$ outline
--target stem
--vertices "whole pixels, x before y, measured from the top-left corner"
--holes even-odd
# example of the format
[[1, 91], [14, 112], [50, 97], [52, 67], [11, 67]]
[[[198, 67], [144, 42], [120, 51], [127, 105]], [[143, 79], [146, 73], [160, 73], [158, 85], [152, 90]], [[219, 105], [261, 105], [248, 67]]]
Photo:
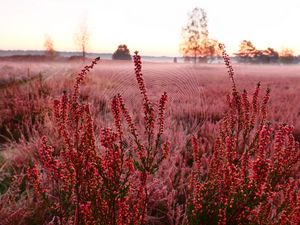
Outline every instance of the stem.
[[142, 176], [142, 185], [144, 186], [145, 198], [142, 212], [141, 225], [145, 224], [144, 223], [147, 206], [148, 198], [147, 182], [147, 172], [144, 172]]
[[80, 198], [79, 191], [79, 184], [80, 186], [79, 182], [78, 173], [78, 168], [76, 168], [76, 184], [75, 188], [76, 200], [75, 218], [75, 222], [74, 224], [78, 225], [79, 223], [79, 198]]

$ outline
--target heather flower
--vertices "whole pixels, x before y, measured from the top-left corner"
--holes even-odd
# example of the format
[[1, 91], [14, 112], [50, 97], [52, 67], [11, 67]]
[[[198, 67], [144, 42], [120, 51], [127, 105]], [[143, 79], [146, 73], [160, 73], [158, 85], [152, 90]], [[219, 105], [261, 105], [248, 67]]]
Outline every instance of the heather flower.
[[[168, 141], [163, 142], [162, 137], [164, 130], [164, 116], [167, 94], [163, 94], [159, 102], [157, 116], [153, 106], [148, 97], [141, 70], [141, 60], [137, 53], [134, 58], [135, 66], [135, 73], [140, 90], [143, 97], [143, 104], [145, 124], [145, 133], [148, 137], [145, 141], [141, 139], [126, 107], [121, 95], [116, 95], [112, 100], [111, 106], [115, 128], [100, 128], [101, 155], [96, 144], [95, 126], [91, 114], [90, 106], [79, 100], [80, 85], [87, 74], [97, 62], [98, 58], [92, 61], [91, 65], [85, 67], [77, 76], [71, 93], [64, 91], [60, 100], [55, 100], [53, 106], [54, 115], [57, 123], [57, 130], [62, 142], [60, 149], [56, 149], [49, 144], [46, 137], [42, 138], [42, 143], [39, 153], [41, 170], [37, 170], [38, 164], [34, 165], [28, 172], [28, 177], [33, 187], [37, 197], [47, 205], [53, 217], [50, 223], [74, 224], [143, 224], [146, 220], [149, 197], [148, 188], [148, 177], [152, 176], [159, 167], [162, 161], [167, 158], [170, 151], [170, 145]], [[126, 132], [123, 127], [123, 116], [127, 123], [134, 142], [135, 146], [129, 146], [124, 143], [128, 142]], [[155, 123], [159, 130], [155, 133]]]
[[[231, 96], [227, 97], [227, 101], [229, 110], [221, 122], [219, 135], [216, 140], [213, 153], [209, 161], [208, 174], [202, 173], [200, 161], [204, 157], [201, 150], [201, 143], [197, 137], [193, 138], [194, 163], [191, 178], [191, 193], [189, 219], [191, 224], [207, 224], [208, 220], [210, 224], [298, 224], [295, 222], [297, 207], [296, 200], [299, 195], [299, 187], [293, 182], [300, 174], [296, 171], [299, 166], [299, 145], [294, 139], [291, 126], [283, 125], [278, 127], [266, 122], [268, 101], [270, 97], [269, 89], [263, 99], [260, 107], [259, 96], [260, 84], [258, 83], [252, 99], [252, 103], [249, 102], [247, 91], [240, 94], [234, 81], [234, 73], [227, 54], [223, 51], [224, 60], [233, 85]], [[291, 201], [286, 201], [289, 195]], [[294, 219], [288, 220], [288, 215]]]

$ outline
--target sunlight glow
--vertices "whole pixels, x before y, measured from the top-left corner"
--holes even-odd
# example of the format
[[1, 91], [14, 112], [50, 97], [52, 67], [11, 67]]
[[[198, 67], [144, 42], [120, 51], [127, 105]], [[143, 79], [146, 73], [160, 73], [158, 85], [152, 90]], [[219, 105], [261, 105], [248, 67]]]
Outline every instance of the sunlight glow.
[[208, 27], [210, 37], [226, 44], [229, 53], [236, 52], [242, 40], [249, 40], [259, 49], [264, 49], [271, 46], [278, 51], [284, 48], [293, 48], [296, 54], [300, 54], [300, 31], [296, 28], [300, 17], [300, 0], [280, 0], [266, 1], [256, 0], [248, 1], [230, 0], [226, 1], [218, 0], [205, 0], [201, 1], [191, 0], [182, 1], [162, 0], [143, 1], [137, 0], [88, 0], [84, 1], [76, 0], [0, 0], [1, 7], [0, 22], [1, 31], [0, 40], [0, 49], [43, 49], [43, 45], [46, 34], [50, 35], [54, 42], [54, 49], [61, 51], [78, 51], [74, 41], [74, 36], [82, 20], [86, 18], [90, 35], [88, 51], [93, 52], [114, 52], [119, 44], [127, 44], [132, 53], [137, 49], [145, 55], [164, 55], [175, 56], [179, 55], [179, 49], [181, 29], [186, 23], [188, 13], [196, 6], [206, 9], [208, 17]]

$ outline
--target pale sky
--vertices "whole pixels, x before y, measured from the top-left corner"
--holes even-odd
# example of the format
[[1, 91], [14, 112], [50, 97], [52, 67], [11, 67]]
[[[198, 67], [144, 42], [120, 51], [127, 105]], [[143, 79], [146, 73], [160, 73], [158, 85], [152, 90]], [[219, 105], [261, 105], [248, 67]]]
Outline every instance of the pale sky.
[[42, 50], [46, 34], [50, 35], [54, 42], [54, 49], [61, 51], [73, 51], [78, 50], [75, 44], [74, 35], [79, 28], [81, 21], [86, 20], [90, 35], [89, 52], [113, 53], [119, 44], [127, 44], [132, 53], [136, 50], [140, 51], [142, 55], [171, 56], [177, 56], [181, 37], [181, 29], [187, 22], [188, 14], [196, 6], [206, 9], [208, 20], [208, 28], [210, 37], [224, 43], [230, 53], [237, 51], [239, 44], [242, 40], [250, 40], [259, 49], [273, 47], [278, 51], [286, 47], [292, 48], [300, 55], [300, 31], [299, 27], [300, 17], [300, 0], [185, 0], [0, 0], [0, 49]]

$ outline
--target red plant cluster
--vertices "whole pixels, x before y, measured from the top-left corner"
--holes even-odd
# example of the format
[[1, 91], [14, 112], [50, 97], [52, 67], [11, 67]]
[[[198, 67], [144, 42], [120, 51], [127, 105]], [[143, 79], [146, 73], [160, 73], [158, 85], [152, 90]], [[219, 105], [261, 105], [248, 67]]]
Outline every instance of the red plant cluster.
[[[55, 100], [53, 105], [48, 103], [51, 99], [50, 87], [44, 85], [41, 74], [32, 79], [15, 82], [7, 89], [3, 89], [2, 104], [5, 113], [0, 130], [7, 139], [9, 131], [13, 131], [12, 136], [20, 142], [6, 144], [6, 154], [0, 155], [0, 223], [4, 225], [17, 224], [128, 224], [136, 225], [147, 224], [174, 224], [178, 225], [197, 224], [298, 224], [300, 216], [299, 166], [299, 143], [293, 139], [299, 137], [290, 125], [277, 123], [286, 116], [280, 117], [272, 101], [273, 111], [269, 110], [270, 91], [268, 88], [263, 95], [259, 82], [251, 95], [247, 90], [240, 91], [235, 80], [235, 72], [223, 45], [220, 46], [232, 85], [231, 94], [227, 96], [226, 107], [216, 100], [217, 96], [223, 96], [226, 91], [215, 88], [221, 81], [214, 83], [212, 87], [206, 85], [211, 82], [211, 76], [203, 83], [210, 99], [206, 104], [211, 104], [212, 121], [193, 106], [199, 102], [199, 96], [193, 95], [190, 102], [172, 99], [171, 103], [173, 115], [168, 115], [167, 120], [175, 119], [174, 123], [166, 126], [165, 110], [169, 96], [164, 92], [156, 103], [150, 101], [144, 80], [141, 58], [136, 51], [134, 57], [134, 73], [142, 99], [140, 113], [133, 114], [139, 104], [127, 102], [120, 93], [111, 98], [111, 118], [107, 113], [109, 106], [104, 98], [89, 105], [86, 101], [87, 97], [98, 94], [90, 86], [81, 91], [82, 84], [88, 73], [100, 59], [96, 59], [89, 65], [84, 67], [77, 76], [70, 92], [65, 90], [60, 99]], [[287, 85], [286, 89], [275, 90], [276, 101], [280, 102], [291, 96], [296, 96], [298, 90], [289, 85], [295, 81], [291, 79]], [[289, 107], [289, 112], [295, 120], [298, 107]], [[195, 131], [198, 125], [202, 125], [196, 135], [191, 140], [186, 136]], [[94, 76], [105, 84], [105, 77]], [[130, 91], [125, 98], [135, 95], [134, 90]], [[180, 71], [181, 81], [188, 84], [181, 75], [185, 71]], [[290, 95], [280, 94], [282, 90], [288, 91]], [[111, 123], [110, 127], [97, 125]], [[101, 116], [97, 122], [95, 114]], [[188, 75], [187, 80], [196, 78]], [[198, 68], [193, 75], [198, 76]], [[172, 92], [173, 86], [167, 92]], [[56, 93], [63, 88], [57, 88]], [[220, 113], [226, 109], [225, 114]]]
[[[27, 172], [28, 178], [32, 185], [37, 203], [45, 206], [49, 211], [45, 220], [54, 224], [144, 224], [147, 220], [147, 204], [149, 200], [147, 183], [148, 177], [153, 176], [169, 152], [169, 141], [163, 142], [162, 137], [164, 130], [164, 115], [167, 93], [163, 94], [158, 105], [158, 115], [156, 119], [154, 108], [148, 97], [141, 70], [142, 64], [137, 51], [134, 57], [135, 73], [143, 99], [145, 130], [144, 135], [139, 134], [120, 94], [116, 95], [112, 100], [111, 107], [114, 118], [115, 130], [108, 128], [102, 128], [100, 132], [100, 140], [102, 148], [97, 147], [97, 138], [95, 134], [95, 125], [92, 119], [89, 105], [79, 101], [80, 86], [87, 73], [97, 62], [99, 58], [95, 59], [90, 66], [86, 66], [77, 76], [72, 93], [65, 92], [60, 100], [55, 100], [53, 108], [56, 120], [58, 133], [61, 139], [61, 148], [56, 148], [48, 145], [46, 136], [43, 138], [39, 153], [40, 160], [33, 165]], [[128, 125], [129, 133], [123, 127], [123, 117]], [[155, 132], [155, 123], [157, 123], [157, 132]], [[147, 136], [144, 141], [142, 136]]]
[[194, 162], [191, 180], [192, 195], [189, 216], [191, 224], [298, 224], [300, 216], [299, 165], [300, 154], [299, 145], [294, 139], [292, 127], [285, 124], [274, 126], [266, 120], [267, 112], [267, 106], [271, 90], [267, 90], [260, 104], [259, 100], [260, 84], [258, 84], [251, 101], [246, 91], [239, 93], [236, 88], [234, 80], [234, 73], [228, 56], [222, 45], [223, 57], [233, 84], [232, 95], [228, 97], [228, 105], [229, 111], [221, 123], [218, 137], [215, 142], [212, 157], [201, 144], [201, 140], [195, 137], [193, 139]]
[[46, 115], [51, 108], [49, 105], [49, 86], [42, 84], [42, 75], [40, 74], [34, 76], [28, 77], [18, 80], [13, 80], [8, 83], [5, 89], [1, 91], [0, 100], [1, 115], [0, 120], [0, 144], [10, 140], [21, 141], [22, 138], [28, 140], [35, 135], [35, 130], [38, 134], [42, 132], [39, 126], [44, 123]]

